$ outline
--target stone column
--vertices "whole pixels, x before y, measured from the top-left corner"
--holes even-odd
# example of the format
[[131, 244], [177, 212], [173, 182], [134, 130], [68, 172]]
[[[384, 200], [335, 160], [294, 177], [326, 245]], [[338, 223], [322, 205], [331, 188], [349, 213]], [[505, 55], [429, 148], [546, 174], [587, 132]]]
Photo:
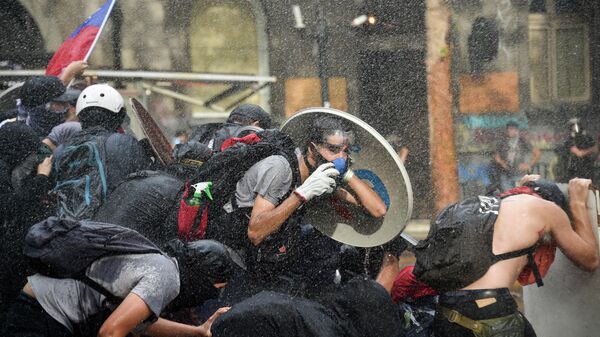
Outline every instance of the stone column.
[[432, 172], [432, 183], [435, 199], [434, 205], [436, 213], [447, 205], [458, 201], [459, 197], [457, 166], [454, 139], [452, 111], [452, 104], [453, 100], [451, 82], [451, 51], [448, 42], [448, 38], [450, 27], [450, 11], [444, 0], [427, 0], [426, 19], [427, 52], [426, 63], [428, 90], [428, 99], [430, 134], [430, 153]]

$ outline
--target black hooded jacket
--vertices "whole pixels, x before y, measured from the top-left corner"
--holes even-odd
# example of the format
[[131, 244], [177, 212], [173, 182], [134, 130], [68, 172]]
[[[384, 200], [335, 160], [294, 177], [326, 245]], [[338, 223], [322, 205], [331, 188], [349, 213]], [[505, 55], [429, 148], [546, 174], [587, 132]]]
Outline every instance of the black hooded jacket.
[[294, 337], [397, 337], [400, 331], [401, 321], [398, 312], [386, 290], [374, 281], [363, 279], [359, 277], [352, 280], [329, 298], [318, 302], [275, 292], [265, 291], [237, 304], [216, 320], [212, 326], [211, 330], [213, 337], [224, 337], [228, 336], [247, 337], [259, 336], [266, 337], [286, 336]]
[[13, 220], [17, 216], [26, 216], [20, 221], [35, 223], [39, 218], [34, 215], [36, 208], [36, 203], [45, 198], [52, 185], [49, 177], [42, 175], [31, 174], [22, 181], [19, 189], [15, 189], [11, 182], [12, 172], [18, 167], [26, 161], [28, 157], [36, 154], [41, 145], [39, 138], [29, 126], [21, 123], [10, 123], [0, 128], [0, 219], [4, 222]]
[[52, 186], [50, 178], [44, 175], [36, 174], [35, 170], [30, 174], [23, 178], [19, 188], [15, 188], [11, 182], [11, 175], [13, 171], [26, 161], [28, 157], [36, 154], [41, 143], [38, 137], [30, 127], [22, 123], [9, 123], [0, 128], [0, 253], [2, 257], [0, 265], [0, 312], [3, 312], [10, 303], [10, 299], [15, 299], [27, 273], [27, 264], [21, 253], [21, 242], [28, 228], [33, 224], [48, 216], [49, 207], [47, 194]]

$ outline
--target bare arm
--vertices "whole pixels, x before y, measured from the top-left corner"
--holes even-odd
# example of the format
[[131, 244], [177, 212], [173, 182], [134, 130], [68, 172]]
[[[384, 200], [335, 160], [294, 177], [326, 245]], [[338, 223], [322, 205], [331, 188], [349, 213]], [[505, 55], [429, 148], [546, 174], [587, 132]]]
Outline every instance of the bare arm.
[[108, 318], [102, 325], [98, 333], [98, 337], [125, 337], [138, 325], [150, 316], [152, 312], [143, 300], [137, 295], [133, 293], [129, 293], [121, 303], [111, 314]]
[[374, 217], [377, 218], [383, 217], [387, 211], [386, 205], [377, 193], [368, 185], [362, 180], [355, 175], [348, 180], [347, 184], [355, 194], [358, 199], [358, 201], [353, 195], [342, 189], [338, 190], [337, 196], [343, 200], [352, 204], [364, 207], [369, 214]]
[[541, 152], [540, 151], [537, 147], [533, 147], [532, 150], [532, 156], [531, 160], [529, 164], [530, 168], [536, 165], [536, 164], [539, 160], [541, 156]]
[[256, 246], [263, 242], [265, 238], [278, 229], [292, 214], [296, 209], [302, 205], [302, 201], [296, 194], [292, 193], [289, 197], [280, 204], [276, 206], [264, 198], [260, 195], [257, 195], [252, 211], [248, 227], [248, 239]]
[[598, 152], [598, 146], [596, 145], [592, 146], [592, 147], [584, 149], [580, 149], [575, 146], [571, 147], [570, 151], [578, 157], [580, 158], [588, 156], [594, 154]]
[[56, 146], [49, 138], [45, 138], [41, 141], [45, 144], [54, 152], [56, 148]]
[[224, 307], [217, 310], [206, 322], [199, 326], [188, 325], [160, 318], [153, 324], [144, 331], [144, 335], [155, 337], [193, 337], [195, 336], [208, 337], [212, 336], [210, 330], [213, 322], [218, 317], [229, 310], [229, 307]]
[[376, 282], [382, 285], [386, 289], [389, 294], [391, 294], [392, 289], [395, 279], [400, 271], [398, 258], [393, 254], [385, 253], [383, 257], [382, 265], [378, 274], [376, 278]]
[[564, 213], [553, 215], [549, 214], [545, 215], [556, 220], [552, 222], [551, 231], [560, 249], [566, 256], [583, 270], [592, 271], [598, 267], [599, 261], [598, 243], [595, 234], [596, 227], [591, 222], [588, 216], [586, 204], [588, 189], [591, 182], [589, 179], [576, 179], [569, 181], [569, 205], [572, 217], [572, 228], [567, 217]]
[[62, 72], [59, 76], [59, 78], [65, 86], [68, 86], [73, 79], [77, 76], [82, 74], [88, 67], [88, 63], [83, 61], [72, 61], [68, 66], [64, 68]]
[[507, 164], [501, 157], [499, 153], [495, 153], [493, 156], [494, 161], [498, 164], [505, 169], [508, 169], [508, 165]]

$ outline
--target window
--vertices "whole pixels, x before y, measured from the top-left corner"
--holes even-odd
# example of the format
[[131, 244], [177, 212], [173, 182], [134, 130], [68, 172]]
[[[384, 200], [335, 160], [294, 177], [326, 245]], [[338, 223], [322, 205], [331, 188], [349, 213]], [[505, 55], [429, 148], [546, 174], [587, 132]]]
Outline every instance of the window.
[[558, 6], [550, 6], [543, 8], [537, 5], [529, 16], [529, 53], [531, 101], [535, 104], [558, 102], [568, 102], [589, 101], [590, 95], [589, 25], [583, 15], [576, 16], [573, 9], [567, 11]]

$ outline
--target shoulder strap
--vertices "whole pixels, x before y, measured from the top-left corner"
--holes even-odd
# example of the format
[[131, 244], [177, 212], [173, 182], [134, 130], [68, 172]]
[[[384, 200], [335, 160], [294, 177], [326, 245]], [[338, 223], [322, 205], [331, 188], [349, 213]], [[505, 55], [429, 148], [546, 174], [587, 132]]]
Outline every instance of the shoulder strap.
[[533, 245], [533, 246], [515, 251], [505, 253], [496, 255], [494, 255], [495, 259], [493, 260], [497, 261], [506, 260], [525, 255], [532, 254], [534, 253], [537, 248], [537, 244]]
[[537, 286], [540, 287], [544, 285], [542, 278], [537, 265], [535, 262], [533, 254], [538, 247], [538, 244], [534, 244], [533, 246], [515, 251], [497, 255], [494, 255], [496, 261], [505, 260], [525, 255], [527, 255], [528, 260], [528, 264], [532, 270], [534, 275]]
[[75, 279], [80, 281], [87, 285], [107, 298], [108, 301], [116, 305], [120, 303], [123, 299], [118, 297], [111, 293], [106, 289], [96, 282], [90, 278], [84, 273], [84, 274], [77, 277]]

